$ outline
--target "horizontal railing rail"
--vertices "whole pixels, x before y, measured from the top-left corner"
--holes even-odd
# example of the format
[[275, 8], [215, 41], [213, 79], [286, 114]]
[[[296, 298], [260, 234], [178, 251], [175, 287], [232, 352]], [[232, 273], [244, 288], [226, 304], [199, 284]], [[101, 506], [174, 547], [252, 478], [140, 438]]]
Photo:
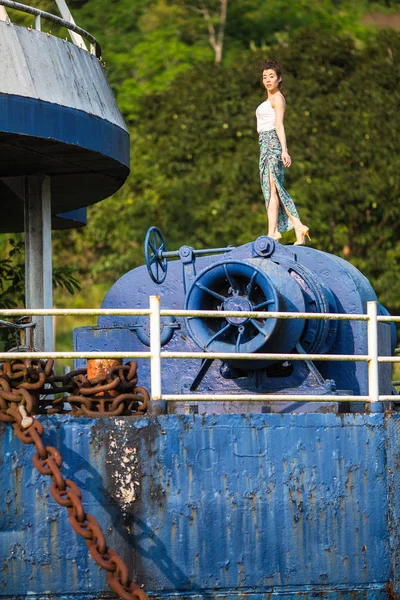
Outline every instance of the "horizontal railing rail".
[[[257, 316], [264, 318], [297, 319], [320, 320], [369, 321], [369, 314], [318, 313], [282, 312], [260, 311], [226, 311], [200, 310], [160, 309], [160, 316], [207, 317], [213, 317], [230, 316], [234, 317]], [[62, 308], [44, 309], [25, 309], [12, 308], [8, 309], [0, 309], [0, 316], [84, 316], [150, 316], [152, 309], [66, 309]], [[400, 316], [381, 316], [377, 315], [376, 322], [400, 322]]]
[[[12, 9], [35, 16], [35, 27], [39, 32], [41, 29], [41, 20], [42, 18], [65, 28], [69, 31], [77, 34], [88, 41], [90, 45], [90, 53], [101, 59], [101, 46], [94, 36], [74, 23], [45, 11], [11, 0], [0, 0], [0, 6]], [[84, 49], [87, 49], [78, 43], [72, 38], [73, 43]]]
[[[150, 359], [151, 395], [152, 400], [195, 402], [213, 401], [261, 401], [276, 402], [281, 401], [316, 402], [342, 402], [371, 403], [396, 399], [396, 395], [379, 395], [379, 363], [400, 363], [400, 356], [378, 356], [378, 322], [400, 322], [400, 316], [379, 316], [377, 302], [367, 302], [367, 314], [317, 313], [297, 313], [258, 311], [220, 311], [165, 309], [160, 309], [160, 297], [151, 295], [149, 308], [139, 309], [0, 309], [0, 317], [47, 316], [148, 316], [150, 320], [150, 349], [145, 352], [76, 351], [66, 352], [43, 352], [39, 351], [25, 352], [0, 352], [0, 361], [15, 359], [37, 358], [72, 359], [114, 358], [123, 359]], [[175, 352], [162, 350], [160, 335], [161, 317], [168, 316], [195, 318], [203, 317], [212, 318], [222, 317], [253, 317], [261, 318], [354, 321], [367, 322], [367, 341], [368, 353], [362, 355], [350, 354], [237, 353], [215, 352]], [[163, 359], [232, 359], [234, 355], [235, 360], [313, 361], [341, 361], [364, 362], [368, 363], [368, 395], [345, 395], [283, 394], [203, 394], [195, 392], [188, 394], [163, 394], [162, 389], [162, 371], [161, 364]]]

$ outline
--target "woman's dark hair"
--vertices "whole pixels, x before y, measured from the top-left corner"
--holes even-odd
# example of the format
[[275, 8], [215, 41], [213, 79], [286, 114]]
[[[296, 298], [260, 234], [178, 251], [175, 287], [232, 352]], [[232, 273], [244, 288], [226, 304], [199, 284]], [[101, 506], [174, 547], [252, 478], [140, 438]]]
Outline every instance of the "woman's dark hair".
[[277, 76], [277, 77], [282, 79], [278, 84], [279, 91], [281, 89], [283, 82], [282, 73], [282, 69], [278, 62], [274, 60], [267, 60], [263, 65], [261, 71], [261, 78], [264, 71], [270, 69], [274, 70]]

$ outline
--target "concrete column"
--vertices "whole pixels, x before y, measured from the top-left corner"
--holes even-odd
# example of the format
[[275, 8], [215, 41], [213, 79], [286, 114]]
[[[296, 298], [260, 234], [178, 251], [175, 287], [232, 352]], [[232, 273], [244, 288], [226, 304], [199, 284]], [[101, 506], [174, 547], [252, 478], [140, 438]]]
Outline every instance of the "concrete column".
[[[25, 254], [26, 308], [52, 308], [52, 255], [51, 232], [51, 198], [50, 177], [42, 175], [36, 176], [26, 176], [24, 193], [25, 219]], [[35, 347], [42, 351], [53, 351], [53, 332], [52, 317], [34, 317], [38, 324], [35, 329]]]

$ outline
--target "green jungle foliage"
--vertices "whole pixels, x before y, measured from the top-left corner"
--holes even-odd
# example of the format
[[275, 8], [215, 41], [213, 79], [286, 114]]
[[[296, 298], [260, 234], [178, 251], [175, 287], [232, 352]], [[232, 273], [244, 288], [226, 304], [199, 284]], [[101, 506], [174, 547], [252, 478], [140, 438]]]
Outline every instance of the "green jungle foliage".
[[[24, 244], [22, 240], [11, 238], [7, 242], [2, 244], [5, 257], [0, 259], [0, 309], [6, 309], [20, 307], [25, 304], [25, 276], [24, 253]], [[76, 270], [72, 266], [65, 266], [54, 267], [52, 273], [52, 286], [54, 290], [62, 289], [72, 295], [81, 290], [81, 285], [75, 276]]]
[[[77, 23], [95, 35], [101, 43], [108, 76], [130, 130], [132, 145], [132, 172], [125, 186], [113, 197], [90, 208], [88, 226], [81, 230], [54, 233], [55, 263], [78, 268], [88, 297], [93, 283], [110, 284], [129, 269], [143, 263], [143, 241], [148, 226], [157, 225], [163, 231], [169, 251], [187, 243], [199, 248], [244, 243], [266, 233], [266, 216], [258, 176], [258, 147], [254, 111], [265, 95], [260, 82], [260, 67], [266, 58], [276, 58], [284, 67], [284, 92], [287, 102], [285, 124], [292, 166], [285, 171], [285, 185], [298, 207], [303, 221], [310, 227], [313, 246], [351, 260], [371, 281], [381, 301], [392, 311], [400, 314], [400, 300], [398, 294], [400, 245], [399, 168], [400, 32], [362, 24], [365, 14], [392, 15], [394, 26], [400, 14], [400, 0], [296, 0], [229, 0], [221, 64], [215, 65], [215, 53], [210, 43], [209, 23], [218, 33], [220, 0], [68, 0]], [[30, 0], [31, 4], [55, 12], [53, 0]], [[203, 6], [207, 7], [211, 21], [204, 20]], [[293, 234], [285, 234], [285, 242], [293, 241]], [[33, 19], [24, 17], [24, 25]]]
[[[74, 0], [79, 10], [75, 11], [77, 22], [100, 39], [108, 69], [108, 78], [116, 94], [119, 105], [129, 123], [139, 120], [143, 117], [138, 104], [141, 99], [163, 91], [181, 74], [192, 69], [201, 62], [214, 62], [215, 56], [210, 44], [208, 27], [210, 22], [218, 33], [220, 0], [96, 0]], [[361, 25], [362, 15], [376, 11], [396, 14], [400, 9], [400, 0], [383, 0], [376, 2], [365, 0], [242, 0], [228, 0], [228, 7], [223, 46], [223, 64], [230, 64], [250, 48], [268, 50], [269, 45], [276, 43], [287, 44], [292, 34], [306, 27], [330, 34], [349, 34], [362, 46], [376, 35], [376, 29]], [[210, 21], [206, 21], [200, 7], [207, 7]], [[53, 0], [40, 0], [49, 3]]]
[[[188, 243], [196, 247], [215, 247], [244, 243], [266, 233], [266, 219], [258, 172], [258, 142], [255, 127], [255, 108], [264, 99], [259, 77], [266, 51], [245, 51], [231, 65], [215, 66], [212, 62], [200, 64], [178, 76], [167, 90], [151, 95], [141, 107], [141, 120], [132, 127], [132, 173], [122, 190], [113, 197], [91, 208], [87, 228], [81, 231], [57, 233], [57, 253], [65, 261], [73, 244], [80, 263], [97, 280], [114, 280], [121, 274], [143, 262], [143, 238], [148, 227], [155, 224], [163, 230], [169, 250]], [[302, 219], [310, 228], [314, 247], [337, 254], [354, 263], [372, 282], [381, 301], [394, 311], [400, 312], [400, 300], [396, 291], [400, 283], [399, 256], [400, 211], [398, 198], [400, 178], [399, 102], [400, 98], [400, 34], [389, 30], [382, 31], [361, 50], [350, 36], [328, 35], [313, 28], [294, 33], [288, 45], [277, 44], [266, 53], [282, 63], [285, 70], [284, 93], [287, 100], [286, 131], [293, 166], [285, 171], [285, 184], [298, 206]], [[293, 233], [287, 233], [284, 241], [293, 241]]]
[[[8, 239], [2, 238], [1, 242], [3, 258], [0, 259], [0, 309], [20, 308], [25, 305], [25, 276], [24, 253], [24, 244], [18, 233], [15, 238]], [[58, 291], [63, 290], [73, 296], [77, 292], [81, 291], [81, 286], [75, 275], [75, 268], [66, 265], [53, 268], [52, 277], [52, 285], [53, 289]], [[11, 316], [11, 319], [0, 319], [0, 347], [1, 351], [7, 351], [13, 347], [17, 347], [21, 342], [20, 335], [21, 331], [17, 327], [12, 325], [12, 323], [18, 323], [22, 320]]]

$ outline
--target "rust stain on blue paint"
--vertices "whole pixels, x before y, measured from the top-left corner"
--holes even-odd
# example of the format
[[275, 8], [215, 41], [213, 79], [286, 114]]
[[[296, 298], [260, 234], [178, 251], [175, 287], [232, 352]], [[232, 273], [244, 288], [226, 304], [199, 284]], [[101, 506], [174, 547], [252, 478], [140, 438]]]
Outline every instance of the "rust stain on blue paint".
[[[281, 598], [381, 599], [397, 597], [400, 558], [399, 473], [400, 421], [399, 416], [314, 414], [304, 415], [255, 414], [251, 415], [176, 416], [90, 420], [59, 417], [44, 419], [49, 443], [57, 447], [65, 459], [64, 473], [82, 488], [86, 506], [103, 525], [112, 546], [120, 551], [146, 588], [158, 597], [178, 594], [188, 598]], [[105, 578], [87, 555], [85, 544], [70, 531], [66, 515], [53, 501], [48, 491], [48, 482], [31, 469], [31, 450], [9, 436], [7, 427], [0, 427], [2, 458], [1, 482], [6, 501], [0, 508], [0, 597], [77, 599], [107, 597]], [[131, 503], [123, 499], [115, 483], [133, 474], [139, 479]], [[137, 461], [121, 460], [126, 449]], [[110, 440], [116, 441], [119, 453], [110, 450]]]

